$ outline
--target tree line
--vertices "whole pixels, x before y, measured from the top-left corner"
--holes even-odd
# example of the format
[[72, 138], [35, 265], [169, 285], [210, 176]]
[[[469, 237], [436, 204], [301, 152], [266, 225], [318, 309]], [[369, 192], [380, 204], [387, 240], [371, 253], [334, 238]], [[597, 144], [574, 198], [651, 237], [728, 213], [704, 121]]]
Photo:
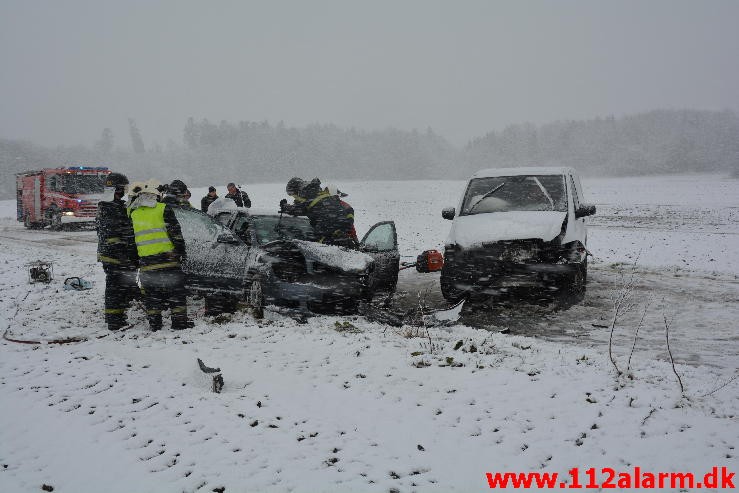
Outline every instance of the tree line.
[[671, 173], [729, 173], [739, 177], [739, 119], [733, 111], [657, 110], [616, 119], [612, 116], [578, 121], [560, 121], [541, 125], [516, 124], [474, 139], [460, 149], [430, 129], [406, 131], [392, 128], [371, 131], [317, 124], [300, 127], [288, 127], [283, 123], [242, 121], [237, 123], [189, 119], [184, 126], [182, 144], [170, 142], [164, 148], [157, 144], [145, 145], [145, 138], [133, 119], [129, 119], [129, 136], [118, 140], [107, 127], [92, 145], [49, 148], [24, 141], [0, 139], [0, 199], [14, 198], [14, 173], [31, 169], [72, 165], [104, 165], [138, 179], [153, 177], [165, 181], [177, 178], [195, 186], [232, 181], [242, 184], [285, 181], [293, 176], [314, 177], [335, 180], [359, 179], [374, 180], [462, 179], [481, 168], [514, 166], [563, 165], [575, 167], [584, 175], [625, 175]]

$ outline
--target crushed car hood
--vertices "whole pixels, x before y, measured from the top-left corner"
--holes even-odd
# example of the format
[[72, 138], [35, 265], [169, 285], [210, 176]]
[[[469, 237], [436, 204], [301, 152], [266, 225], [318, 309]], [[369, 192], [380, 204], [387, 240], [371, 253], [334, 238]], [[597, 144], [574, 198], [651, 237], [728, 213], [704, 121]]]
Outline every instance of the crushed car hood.
[[483, 213], [458, 217], [454, 219], [447, 243], [455, 243], [464, 248], [480, 245], [484, 242], [537, 238], [545, 241], [552, 241], [561, 231], [562, 225], [567, 213], [555, 211], [516, 211], [510, 212]]
[[361, 252], [319, 243], [300, 240], [290, 240], [301, 252], [305, 256], [306, 260], [319, 262], [328, 266], [337, 268], [348, 273], [364, 273], [374, 261], [372, 257]]

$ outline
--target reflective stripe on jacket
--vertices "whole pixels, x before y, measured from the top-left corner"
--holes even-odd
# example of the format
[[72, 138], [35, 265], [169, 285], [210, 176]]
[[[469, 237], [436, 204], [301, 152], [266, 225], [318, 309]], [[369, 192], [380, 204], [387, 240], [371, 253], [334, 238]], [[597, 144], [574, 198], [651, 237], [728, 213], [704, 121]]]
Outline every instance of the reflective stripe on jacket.
[[146, 257], [163, 253], [174, 251], [174, 245], [169, 237], [164, 217], [165, 204], [159, 203], [152, 207], [138, 207], [131, 212], [135, 241], [139, 257]]
[[307, 206], [307, 209], [310, 210], [320, 202], [325, 199], [329, 198], [331, 196], [326, 192], [322, 192], [319, 194], [312, 200], [310, 202]]

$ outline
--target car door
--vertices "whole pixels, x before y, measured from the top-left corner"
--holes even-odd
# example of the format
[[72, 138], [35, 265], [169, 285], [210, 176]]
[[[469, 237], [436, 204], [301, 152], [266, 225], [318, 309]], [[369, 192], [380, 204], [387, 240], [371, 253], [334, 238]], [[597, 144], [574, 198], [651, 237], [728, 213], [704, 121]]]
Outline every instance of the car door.
[[369, 279], [369, 291], [386, 290], [390, 292], [394, 292], [397, 284], [400, 261], [398, 248], [396, 227], [393, 221], [385, 221], [373, 225], [363, 238], [360, 244], [360, 250], [375, 258], [375, 267]]
[[587, 242], [587, 229], [584, 217], [575, 218], [575, 213], [581, 205], [582, 201], [582, 190], [580, 186], [579, 179], [571, 174], [567, 174], [567, 183], [571, 200], [568, 206], [568, 227], [563, 242], [579, 241], [585, 246]]
[[244, 270], [249, 249], [247, 245], [241, 241], [227, 228], [206, 214], [191, 208], [172, 207], [180, 224], [185, 242], [187, 257], [183, 264], [183, 270], [186, 276], [188, 287], [197, 290], [236, 291], [243, 287]]

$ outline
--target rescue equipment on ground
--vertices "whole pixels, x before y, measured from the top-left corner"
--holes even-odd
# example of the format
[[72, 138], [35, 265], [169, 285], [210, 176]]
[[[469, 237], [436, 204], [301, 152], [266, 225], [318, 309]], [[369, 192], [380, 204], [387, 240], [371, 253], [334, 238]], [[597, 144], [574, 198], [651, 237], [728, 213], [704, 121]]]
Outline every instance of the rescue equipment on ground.
[[444, 265], [443, 254], [436, 250], [428, 250], [423, 252], [417, 257], [416, 262], [402, 262], [399, 270], [403, 270], [408, 268], [415, 267], [418, 272], [422, 273], [426, 273], [440, 271]]
[[199, 367], [201, 371], [212, 378], [212, 385], [211, 390], [216, 393], [220, 393], [224, 385], [224, 382], [220, 368], [211, 368], [206, 366], [200, 358], [197, 358], [197, 362]]
[[442, 268], [444, 263], [443, 256], [438, 250], [427, 250], [417, 257], [416, 267], [416, 271], [424, 273], [440, 271]]
[[38, 260], [25, 264], [29, 269], [29, 283], [45, 283], [47, 284], [51, 282], [53, 278], [53, 269], [52, 262]]
[[65, 279], [63, 288], [67, 290], [75, 290], [79, 291], [91, 289], [92, 287], [92, 283], [86, 280], [79, 277], [70, 277]]

